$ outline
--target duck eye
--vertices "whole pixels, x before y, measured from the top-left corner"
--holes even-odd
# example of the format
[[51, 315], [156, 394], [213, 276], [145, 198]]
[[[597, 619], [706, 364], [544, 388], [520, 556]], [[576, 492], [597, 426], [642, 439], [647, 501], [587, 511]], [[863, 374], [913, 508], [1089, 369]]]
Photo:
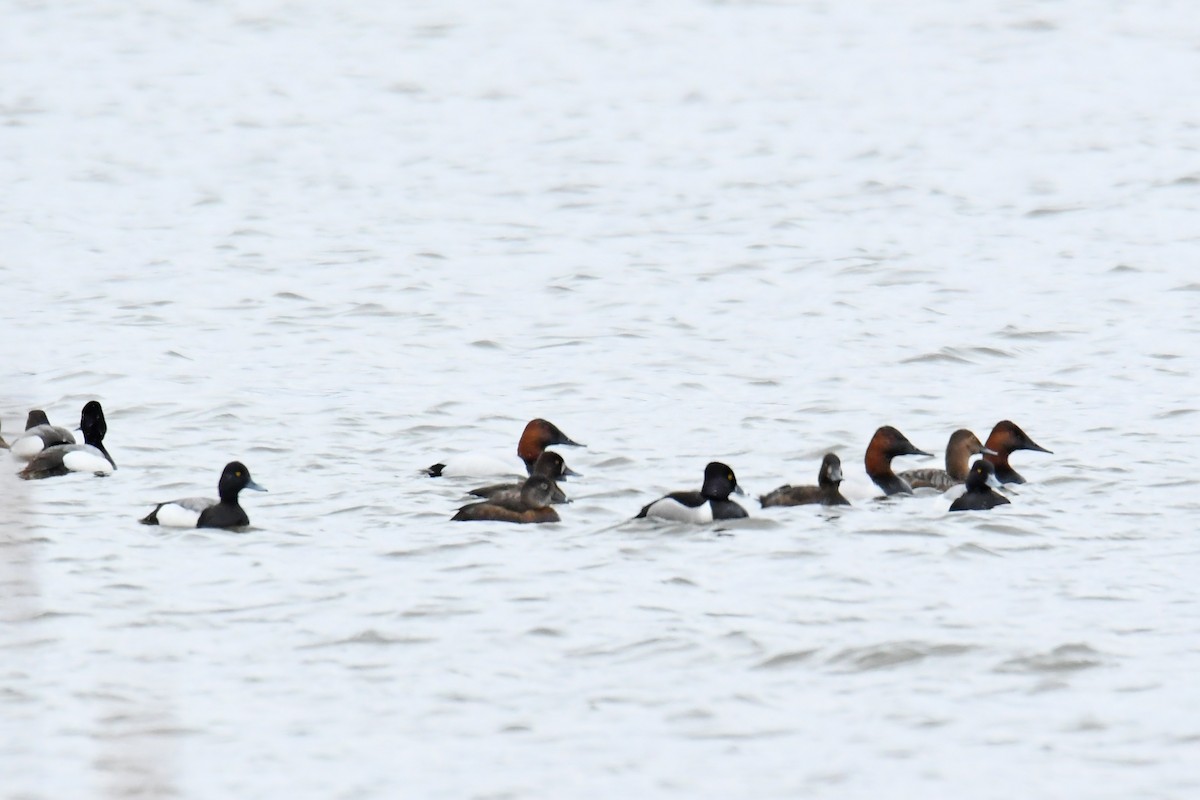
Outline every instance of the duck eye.
[[733, 481], [734, 479], [734, 475], [731, 473], [729, 473], [727, 477], [727, 480]]
[[240, 471], [236, 471], [238, 472], [235, 472], [235, 477], [242, 477], [242, 473]]

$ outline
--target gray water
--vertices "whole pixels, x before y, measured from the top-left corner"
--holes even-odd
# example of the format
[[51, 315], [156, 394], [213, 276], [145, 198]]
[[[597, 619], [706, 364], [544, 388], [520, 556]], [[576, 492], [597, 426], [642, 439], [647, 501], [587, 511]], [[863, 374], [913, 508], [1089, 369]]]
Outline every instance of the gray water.
[[[1198, 238], [1200, 18], [1190, 4], [542, 2], [157, 4], [101, 1], [7, 7], [0, 51], [0, 315], [6, 340], [0, 418], [10, 440], [32, 406], [71, 424], [88, 398], [104, 403], [117, 473], [27, 483], [0, 473], [0, 794], [9, 797], [1193, 797], [1200, 791], [1200, 664], [1196, 473]], [[901, 458], [900, 468], [938, 465], [949, 432], [966, 426], [981, 436], [1007, 417], [1055, 453], [1013, 457], [1030, 482], [1011, 491], [1012, 505], [983, 514], [948, 515], [943, 495], [877, 503], [860, 461], [872, 430], [890, 423], [938, 459]], [[562, 452], [579, 473], [559, 525], [449, 524], [474, 479], [428, 480], [418, 469], [457, 452], [512, 453], [525, 420], [545, 416], [588, 448]], [[705, 528], [628, 520], [666, 490], [697, 488], [706, 461], [726, 460], [750, 494], [814, 479], [822, 453], [841, 455], [851, 509], [751, 509], [749, 521]], [[144, 528], [136, 520], [162, 499], [212, 493], [222, 464], [237, 457], [270, 492], [243, 498], [253, 524], [247, 534]]]

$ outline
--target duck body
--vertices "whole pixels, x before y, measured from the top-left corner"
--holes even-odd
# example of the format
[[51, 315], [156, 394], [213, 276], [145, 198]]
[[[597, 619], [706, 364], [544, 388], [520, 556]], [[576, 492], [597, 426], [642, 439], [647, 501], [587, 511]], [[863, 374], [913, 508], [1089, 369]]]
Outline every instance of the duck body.
[[[519, 468], [515, 462], [490, 456], [471, 454], [463, 454], [432, 465], [423, 471], [431, 477], [480, 476], [518, 474]], [[544, 419], [538, 418], [527, 423], [518, 442], [517, 454], [524, 467], [526, 474], [531, 476], [534, 463], [547, 447], [558, 445], [584, 447], [585, 445], [574, 441], [553, 424]]]
[[141, 524], [188, 528], [235, 528], [249, 525], [249, 517], [240, 505], [239, 496], [241, 489], [268, 491], [253, 480], [244, 464], [235, 461], [227, 464], [223, 470], [218, 485], [219, 500], [200, 497], [183, 498], [158, 504], [148, 515], [140, 520]]
[[[552, 489], [551, 504], [561, 504], [570, 502], [562, 489], [558, 486], [557, 481], [572, 477], [581, 477], [579, 473], [572, 470], [567, 466], [562, 456], [552, 451], [547, 450], [541, 454], [535, 462], [531, 474], [547, 478], [551, 484]], [[519, 499], [524, 482], [514, 482], [488, 485], [470, 490], [467, 494], [486, 499], [494, 499], [503, 497], [512, 500]]]
[[43, 410], [36, 409], [30, 411], [27, 416], [25, 431], [13, 441], [10, 447], [11, 453], [16, 457], [28, 461], [49, 447], [76, 444], [75, 436], [67, 429], [50, 424], [47, 416]]
[[80, 427], [83, 433], [85, 444], [58, 444], [45, 448], [32, 457], [18, 476], [24, 479], [41, 479], [65, 475], [75, 472], [90, 472], [99, 476], [110, 475], [117, 467], [102, 443], [107, 430], [106, 422], [100, 402], [90, 400], [82, 409]]
[[843, 478], [840, 459], [833, 452], [824, 456], [819, 472], [817, 486], [798, 486], [784, 485], [759, 498], [762, 507], [779, 506], [790, 506], [810, 504], [819, 504], [828, 506], [845, 505], [851, 504], [840, 494], [840, 484]]
[[966, 429], [958, 429], [951, 435], [947, 445], [945, 457], [945, 469], [927, 468], [901, 472], [898, 476], [913, 489], [922, 488], [930, 488], [943, 492], [965, 482], [970, 466], [970, 456], [986, 453], [996, 454], [983, 445], [973, 433]]
[[1010, 500], [992, 489], [1001, 485], [996, 477], [994, 467], [987, 461], [980, 459], [970, 469], [966, 482], [966, 491], [952, 502], [949, 510], [953, 512], [990, 509], [1000, 505], [1010, 504]]
[[670, 493], [644, 506], [634, 518], [646, 518], [651, 517], [675, 521], [695, 523], [707, 523], [721, 519], [735, 519], [749, 517], [748, 512], [739, 504], [729, 499], [731, 493], [743, 494], [730, 467], [720, 462], [710, 462], [706, 467], [701, 491], [683, 491]]
[[552, 481], [542, 476], [534, 475], [527, 479], [522, 485], [519, 495], [515, 498], [509, 495], [496, 496], [483, 501], [462, 506], [451, 519], [455, 521], [498, 521], [521, 524], [551, 523], [561, 521], [558, 513], [548, 506], [552, 499]]

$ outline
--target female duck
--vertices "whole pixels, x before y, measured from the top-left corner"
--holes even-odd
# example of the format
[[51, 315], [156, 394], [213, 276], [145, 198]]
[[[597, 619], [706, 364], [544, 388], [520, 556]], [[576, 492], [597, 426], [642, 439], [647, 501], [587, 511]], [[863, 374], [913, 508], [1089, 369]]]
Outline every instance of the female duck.
[[552, 484], [550, 480], [542, 476], [535, 475], [528, 478], [522, 485], [519, 497], [500, 496], [461, 507], [453, 517], [451, 521], [501, 521], [515, 523], [544, 523], [561, 521], [558, 513], [548, 506], [552, 499]]
[[902, 494], [911, 494], [911, 487], [907, 482], [895, 474], [891, 468], [891, 461], [894, 457], [908, 455], [932, 455], [924, 451], [917, 449], [902, 433], [892, 426], [885, 426], [877, 429], [867, 448], [864, 461], [867, 474], [887, 495]]
[[748, 514], [744, 508], [729, 498], [730, 493], [745, 494], [738, 485], [733, 469], [720, 462], [711, 462], [705, 468], [703, 485], [700, 491], [682, 491], [669, 494], [643, 507], [635, 518], [653, 517], [684, 522], [705, 523], [718, 519], [746, 518]]
[[830, 452], [824, 456], [818, 475], [818, 486], [797, 486], [785, 485], [759, 498], [762, 507], [777, 506], [790, 506], [806, 504], [839, 505], [849, 505], [848, 501], [841, 495], [839, 488], [843, 478], [841, 468], [840, 459]]
[[[532, 474], [533, 465], [546, 448], [554, 445], [585, 446], [569, 438], [556, 426], [544, 419], [537, 418], [526, 424], [518, 443], [517, 454], [523, 463], [527, 474]], [[515, 472], [515, 465], [508, 461], [489, 457], [467, 455], [450, 458], [446, 462], [434, 464], [423, 471], [431, 477], [470, 475], [501, 475]]]
[[[547, 478], [551, 482], [552, 492], [551, 503], [560, 504], [569, 502], [565, 494], [557, 484], [557, 480], [564, 480], [568, 477], [583, 477], [568, 467], [560, 454], [547, 450], [540, 455], [533, 466], [531, 475]], [[519, 498], [523, 483], [516, 483], [495, 484], [470, 490], [468, 494], [486, 499], [505, 498], [515, 500]]]
[[107, 430], [106, 422], [100, 403], [96, 401], [89, 401], [82, 409], [80, 426], [85, 444], [59, 444], [48, 447], [34, 456], [19, 474], [24, 479], [38, 479], [64, 475], [74, 472], [91, 472], [97, 475], [109, 475], [116, 469], [115, 463], [103, 445], [103, 440]]
[[995, 452], [985, 447], [971, 431], [964, 429], [958, 429], [950, 436], [945, 455], [945, 470], [934, 468], [912, 470], [899, 473], [899, 477], [909, 484], [911, 488], [932, 488], [942, 492], [965, 482], [970, 468], [970, 456], [981, 454], [995, 454]]
[[229, 462], [224, 468], [218, 483], [219, 500], [196, 497], [186, 498], [158, 504], [148, 516], [140, 520], [141, 524], [193, 528], [235, 528], [249, 525], [249, 517], [239, 504], [239, 494], [242, 488], [266, 492], [265, 488], [254, 482], [248, 469], [240, 461]]
[[50, 425], [44, 410], [36, 409], [28, 412], [25, 432], [11, 444], [11, 451], [14, 456], [26, 460], [31, 459], [48, 447], [65, 444], [75, 444], [76, 440], [71, 432], [64, 428]]
[[966, 479], [966, 491], [951, 504], [949, 511], [986, 510], [996, 506], [1011, 503], [1008, 499], [994, 491], [992, 487], [997, 487], [1001, 485], [997, 479], [992, 464], [981, 459], [976, 461], [970, 470]]
[[986, 443], [987, 449], [994, 451], [992, 455], [985, 454], [984, 458], [994, 467], [996, 478], [1002, 483], [1025, 483], [1025, 479], [1009, 465], [1008, 458], [1011, 453], [1018, 450], [1030, 450], [1047, 453], [1052, 452], [1035, 443], [1023, 430], [1009, 420], [1004, 420], [997, 423], [992, 430]]

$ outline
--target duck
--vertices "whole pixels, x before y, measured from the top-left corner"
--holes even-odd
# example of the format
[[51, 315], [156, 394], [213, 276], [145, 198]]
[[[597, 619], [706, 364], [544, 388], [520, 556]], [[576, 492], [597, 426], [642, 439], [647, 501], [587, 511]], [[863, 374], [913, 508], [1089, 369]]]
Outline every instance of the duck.
[[[533, 465], [532, 475], [544, 477], [551, 481], [552, 491], [551, 504], [561, 504], [570, 502], [563, 491], [557, 484], [557, 480], [564, 480], [568, 477], [583, 477], [568, 467], [562, 456], [555, 452], [547, 450], [540, 455]], [[523, 482], [495, 484], [475, 488], [469, 491], [469, 495], [487, 499], [505, 498], [515, 500], [519, 498]]]
[[917, 448], [898, 430], [890, 425], [877, 428], [867, 448], [864, 461], [867, 474], [888, 496], [896, 494], [911, 494], [912, 490], [910, 485], [891, 470], [891, 460], [895, 457], [907, 455], [919, 455], [930, 456], [931, 454]]
[[[517, 454], [523, 463], [527, 474], [531, 476], [534, 463], [547, 447], [557, 445], [580, 447], [587, 446], [571, 439], [552, 423], [544, 419], [536, 418], [527, 423], [518, 442]], [[512, 462], [491, 457], [464, 454], [433, 465], [423, 470], [429, 477], [475, 476], [512, 474], [517, 471]]]
[[830, 506], [851, 504], [841, 495], [839, 487], [843, 478], [840, 459], [834, 453], [829, 453], [824, 456], [819, 470], [817, 486], [798, 486], [784, 485], [758, 498], [762, 507], [779, 506], [791, 506], [807, 504], [818, 504]]
[[733, 519], [749, 517], [747, 511], [739, 504], [729, 499], [731, 493], [744, 494], [736, 479], [734, 472], [728, 465], [720, 462], [710, 462], [705, 468], [702, 486], [699, 491], [681, 491], [671, 493], [644, 506], [634, 519], [652, 517], [683, 522], [706, 523], [719, 519]]
[[115, 463], [103, 444], [107, 429], [105, 417], [100, 403], [94, 400], [86, 403], [82, 409], [80, 426], [85, 444], [59, 444], [48, 447], [33, 457], [19, 474], [22, 479], [40, 479], [64, 475], [74, 472], [90, 472], [98, 476], [110, 475], [116, 468]]
[[2, 435], [0, 435], [0, 450], [8, 450], [11, 448], [8, 444], [4, 439]]
[[455, 521], [499, 521], [523, 524], [560, 522], [558, 512], [548, 506], [552, 501], [553, 489], [551, 480], [541, 475], [532, 475], [522, 485], [518, 497], [498, 496], [482, 501], [462, 506], [450, 520]]
[[15, 457], [29, 461], [47, 448], [52, 446], [76, 444], [76, 440], [71, 431], [61, 427], [51, 425], [45, 412], [39, 408], [28, 412], [25, 430], [11, 445], [11, 452]]
[[993, 467], [996, 477], [1002, 484], [1009, 483], [1023, 484], [1027, 481], [1009, 465], [1008, 458], [1011, 453], [1018, 450], [1031, 450], [1050, 454], [1052, 452], [1034, 442], [1023, 430], [1010, 420], [1002, 420], [994, 426], [985, 444], [993, 454], [983, 456]]
[[225, 529], [249, 526], [249, 517], [239, 503], [239, 492], [244, 489], [266, 492], [268, 490], [254, 481], [247, 467], [241, 461], [231, 461], [222, 470], [218, 485], [219, 500], [200, 497], [191, 497], [160, 503], [145, 517], [139, 520], [142, 524], [189, 528], [218, 528]]
[[966, 491], [952, 502], [948, 511], [988, 510], [998, 505], [1010, 504], [1010, 500], [993, 490], [993, 486], [997, 487], [1001, 485], [996, 476], [994, 468], [991, 463], [983, 459], [979, 459], [972, 466], [966, 479]]
[[898, 476], [913, 489], [922, 488], [930, 488], [943, 492], [957, 485], [964, 483], [968, 474], [971, 455], [988, 454], [995, 455], [995, 451], [991, 450], [983, 445], [974, 433], [966, 429], [958, 429], [951, 434], [946, 448], [945, 459], [945, 469], [931, 468], [918, 469], [901, 472]]

